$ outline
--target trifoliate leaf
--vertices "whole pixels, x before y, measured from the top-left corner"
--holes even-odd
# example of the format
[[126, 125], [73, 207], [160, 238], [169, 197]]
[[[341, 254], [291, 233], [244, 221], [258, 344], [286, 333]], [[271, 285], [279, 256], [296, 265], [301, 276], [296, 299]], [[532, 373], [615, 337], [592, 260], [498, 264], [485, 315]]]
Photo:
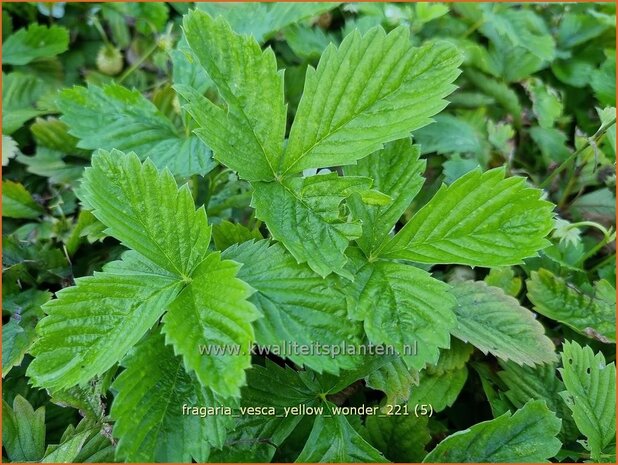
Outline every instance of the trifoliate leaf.
[[408, 136], [410, 132], [430, 123], [430, 118], [446, 106], [444, 98], [454, 90], [452, 83], [459, 73], [460, 55], [456, 48], [446, 43], [431, 43], [418, 48], [412, 47], [409, 38], [409, 28], [400, 27], [387, 34], [378, 26], [362, 36], [356, 31], [348, 35], [337, 49], [333, 44], [324, 52], [316, 69], [309, 66], [305, 80], [305, 86], [281, 165], [281, 172], [291, 174], [310, 168], [350, 164], [382, 148], [384, 143]]
[[2, 216], [7, 218], [32, 219], [39, 217], [43, 213], [43, 208], [33, 199], [31, 194], [22, 184], [8, 180], [2, 180]]
[[362, 233], [360, 222], [341, 215], [340, 204], [353, 193], [369, 190], [372, 182], [370, 178], [349, 176], [341, 177], [334, 173], [303, 178], [295, 177], [278, 182], [266, 183], [256, 183], [252, 202], [252, 206], [256, 209], [255, 216], [266, 223], [273, 238], [283, 243], [300, 264], [306, 262], [312, 269], [323, 277], [334, 271], [340, 274], [345, 273], [343, 268], [347, 260], [344, 254], [350, 240], [360, 237]]
[[370, 444], [383, 453], [386, 458], [396, 463], [419, 463], [426, 454], [425, 448], [431, 439], [427, 416], [416, 417], [412, 415], [391, 415], [387, 416], [373, 415], [368, 416], [366, 421], [367, 437]]
[[181, 358], [175, 356], [171, 347], [164, 345], [164, 337], [155, 333], [135, 347], [123, 363], [127, 367], [113, 383], [113, 389], [118, 391], [111, 410], [111, 416], [115, 421], [113, 434], [118, 440], [116, 457], [132, 462], [189, 462], [193, 459], [198, 462], [206, 462], [211, 446], [221, 447], [227, 430], [231, 426], [232, 418], [224, 415], [208, 415], [203, 417], [185, 412], [185, 407], [216, 407], [220, 400], [209, 390], [201, 386], [195, 377], [185, 372]]
[[287, 348], [293, 343], [309, 348], [316, 342], [329, 347], [339, 346], [344, 341], [349, 344], [361, 344], [361, 324], [351, 322], [341, 325], [346, 318], [346, 295], [340, 288], [340, 280], [333, 275], [323, 278], [316, 274], [305, 264], [298, 264], [292, 255], [280, 244], [270, 244], [267, 240], [258, 242], [247, 242], [230, 248], [223, 253], [223, 257], [243, 264], [237, 276], [257, 291], [250, 299], [264, 316], [255, 322], [256, 342], [273, 350], [276, 346], [282, 352], [273, 354], [292, 360], [299, 365], [305, 365], [319, 372], [339, 373], [339, 369], [353, 369], [356, 365], [356, 358], [345, 354], [334, 357], [330, 354], [303, 353], [299, 350], [290, 352]]
[[537, 251], [550, 244], [545, 238], [553, 227], [552, 204], [540, 199], [541, 190], [525, 187], [525, 180], [520, 177], [504, 178], [504, 168], [498, 168], [483, 173], [479, 170], [475, 170], [461, 177], [448, 187], [443, 185], [431, 200], [413, 216], [410, 220], [380, 252], [381, 257], [411, 260], [422, 263], [452, 263], [476, 266], [501, 266], [521, 263], [522, 259], [535, 255]]
[[576, 424], [580, 431], [586, 436], [587, 440], [584, 445], [591, 453], [592, 459], [596, 461], [603, 461], [601, 455], [605, 448], [615, 440], [616, 430], [616, 372], [614, 363], [607, 364], [601, 351], [595, 355], [592, 349], [588, 346], [582, 347], [575, 342], [565, 341], [563, 348], [562, 359], [563, 367], [560, 371], [566, 390], [560, 394], [572, 412]]
[[92, 167], [86, 169], [79, 195], [96, 217], [109, 228], [105, 231], [169, 272], [184, 278], [190, 275], [207, 254], [210, 240], [210, 229], [203, 207], [196, 210], [191, 193], [186, 185], [179, 189], [170, 171], [159, 172], [150, 160], [142, 164], [134, 153], [126, 154], [115, 150], [111, 152], [99, 151], [92, 156]]
[[117, 84], [111, 84], [101, 87], [92, 85], [87, 88], [78, 86], [63, 90], [58, 100], [58, 106], [63, 115], [61, 119], [70, 127], [70, 134], [80, 139], [78, 146], [85, 149], [94, 149], [135, 151], [143, 161], [148, 156], [159, 169], [167, 167], [174, 175], [185, 177], [196, 174], [203, 175], [209, 172], [214, 166], [209, 150], [195, 135], [185, 136], [155, 106], [136, 90], [130, 90]]
[[188, 284], [170, 306], [169, 310], [163, 319], [166, 341], [173, 344], [176, 353], [183, 356], [187, 369], [194, 371], [202, 385], [225, 397], [238, 396], [240, 387], [245, 383], [244, 370], [250, 366], [250, 349], [255, 337], [251, 322], [257, 319], [260, 315], [253, 305], [246, 300], [253, 292], [250, 286], [236, 277], [239, 267], [238, 263], [228, 260], [221, 260], [219, 253], [211, 253], [195, 269]]
[[530, 401], [521, 409], [512, 414], [508, 412], [493, 420], [479, 423], [466, 430], [460, 431], [451, 435], [438, 444], [424, 459], [423, 463], [490, 462], [546, 462], [560, 451], [561, 443], [556, 437], [560, 429], [560, 420], [547, 407], [543, 401]]
[[473, 350], [472, 346], [453, 339], [449, 349], [442, 349], [437, 363], [428, 367], [420, 373], [418, 385], [411, 388], [411, 396], [406, 401], [412, 410], [418, 404], [429, 404], [434, 412], [440, 412], [454, 403], [465, 384], [468, 377], [468, 371], [466, 364]]
[[[335, 2], [303, 3], [261, 3], [257, 2], [239, 3], [197, 3], [196, 8], [206, 12], [213, 17], [222, 16], [236, 33], [251, 35], [260, 43], [267, 39], [271, 38], [274, 33], [289, 25], [310, 17], [318, 15], [334, 8], [339, 4]], [[247, 21], [247, 18], [252, 18], [252, 21]]]
[[553, 362], [556, 358], [554, 344], [544, 333], [544, 328], [529, 310], [521, 306], [515, 298], [507, 295], [500, 288], [488, 286], [483, 282], [464, 281], [455, 283], [451, 291], [457, 301], [455, 312], [457, 319], [457, 327], [451, 332], [454, 336], [477, 347], [485, 354], [490, 353], [503, 360], [511, 360], [521, 365], [531, 365]]
[[283, 73], [277, 71], [277, 65], [274, 53], [269, 49], [262, 51], [254, 38], [235, 34], [223, 18], [213, 19], [205, 12], [195, 11], [184, 18], [184, 28], [187, 42], [217, 88], [220, 94], [227, 104], [226, 110], [187, 87], [177, 87], [180, 92], [190, 103], [187, 109], [200, 127], [195, 131], [213, 150], [215, 158], [239, 173], [242, 178], [252, 181], [266, 181], [274, 179], [283, 145], [286, 126], [286, 111], [283, 88]]
[[2, 48], [2, 65], [25, 65], [37, 59], [42, 58], [52, 57], [64, 52], [68, 49], [69, 36], [69, 32], [66, 28], [54, 25], [49, 27], [37, 24], [30, 24], [27, 29], [23, 28], [13, 34], [3, 41]]
[[456, 323], [453, 311], [455, 300], [448, 292], [448, 285], [431, 277], [429, 273], [414, 267], [399, 263], [385, 261], [365, 262], [357, 256], [354, 261], [357, 268], [354, 273], [355, 280], [352, 292], [356, 303], [350, 312], [350, 317], [363, 321], [366, 334], [370, 342], [394, 347], [402, 357], [409, 368], [422, 369], [426, 363], [434, 363], [438, 360], [440, 348], [449, 346], [450, 334]]
[[410, 396], [410, 391], [413, 385], [417, 385], [419, 381], [419, 373], [415, 370], [409, 369], [401, 357], [397, 357], [392, 361], [384, 365], [365, 378], [366, 385], [373, 389], [379, 390], [385, 393], [387, 397], [387, 403], [391, 405], [404, 403]]
[[383, 463], [387, 461], [380, 452], [367, 443], [354, 429], [343, 415], [328, 416], [321, 415], [316, 417], [311, 433], [296, 462], [315, 462], [320, 463], [335, 462], [362, 462], [369, 463], [374, 462]]
[[365, 253], [369, 254], [382, 243], [419, 191], [424, 181], [422, 174], [425, 168], [425, 162], [420, 160], [420, 148], [411, 144], [407, 138], [386, 145], [384, 150], [375, 153], [359, 161], [357, 165], [352, 165], [345, 168], [346, 175], [362, 176], [371, 177], [374, 181], [373, 188], [391, 197], [394, 201], [384, 206], [376, 206], [368, 205], [356, 196], [352, 196], [347, 202], [354, 217], [362, 221], [363, 227], [362, 236], [355, 241]]
[[14, 462], [19, 462], [38, 461], [43, 457], [45, 450], [45, 407], [40, 407], [35, 411], [28, 401], [20, 395], [16, 395], [14, 399], [12, 407], [3, 400], [2, 413], [2, 440], [3, 446], [9, 459]]
[[27, 373], [34, 385], [53, 389], [63, 389], [86, 381], [104, 372], [118, 362], [158, 319], [180, 289], [180, 281], [175, 276], [133, 252], [129, 252], [119, 261], [109, 263], [98, 273], [93, 276], [76, 279], [76, 285], [59, 291], [56, 299], [49, 302], [42, 308], [49, 315], [38, 323], [37, 329], [38, 339], [30, 351], [35, 357], [29, 366]]
[[549, 318], [556, 320], [591, 338], [607, 343], [615, 343], [616, 319], [616, 309], [615, 290], [608, 281], [602, 280], [595, 283], [592, 294], [585, 293], [544, 268], [531, 273], [531, 278], [527, 281], [528, 297], [534, 305], [534, 310]]

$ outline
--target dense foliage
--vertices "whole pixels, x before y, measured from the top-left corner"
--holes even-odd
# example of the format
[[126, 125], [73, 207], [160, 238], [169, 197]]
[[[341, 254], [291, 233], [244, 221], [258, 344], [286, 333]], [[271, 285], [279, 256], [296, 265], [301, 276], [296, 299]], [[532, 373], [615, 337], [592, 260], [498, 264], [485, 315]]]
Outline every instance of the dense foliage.
[[2, 330], [3, 460], [22, 462], [270, 462], [470, 462], [615, 461], [615, 80], [615, 6], [610, 4], [202, 3], [3, 3], [3, 180], [3, 325]]

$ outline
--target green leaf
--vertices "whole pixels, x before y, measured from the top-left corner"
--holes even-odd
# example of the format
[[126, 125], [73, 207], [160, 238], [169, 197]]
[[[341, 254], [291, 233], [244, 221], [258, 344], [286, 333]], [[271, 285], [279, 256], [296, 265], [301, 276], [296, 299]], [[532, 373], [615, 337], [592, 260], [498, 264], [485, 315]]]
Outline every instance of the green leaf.
[[179, 91], [190, 103], [187, 109], [200, 126], [195, 132], [212, 148], [216, 159], [238, 172], [242, 178], [252, 181], [274, 179], [279, 157], [283, 149], [283, 143], [286, 127], [286, 111], [283, 88], [283, 73], [278, 71], [274, 53], [269, 49], [262, 51], [253, 37], [236, 35], [223, 18], [212, 19], [208, 14], [196, 10], [185, 17], [183, 25], [188, 43], [227, 104], [227, 111], [190, 88], [178, 86]]
[[216, 249], [220, 250], [224, 250], [233, 245], [253, 240], [258, 240], [263, 239], [259, 229], [250, 229], [239, 223], [233, 223], [224, 219], [221, 223], [213, 225], [212, 234], [213, 239]]
[[439, 356], [439, 348], [449, 346], [450, 332], [454, 327], [456, 322], [452, 310], [456, 302], [448, 292], [448, 285], [433, 278], [429, 273], [414, 267], [399, 263], [385, 261], [365, 262], [357, 257], [356, 262], [354, 289], [350, 289], [355, 301], [355, 306], [350, 311], [350, 316], [355, 319], [363, 320], [365, 331], [370, 342], [394, 347], [402, 357], [409, 368], [422, 369], [426, 363], [436, 363]]
[[12, 407], [3, 400], [2, 411], [2, 443], [9, 459], [14, 462], [38, 461], [43, 457], [45, 449], [45, 407], [40, 407], [35, 411], [28, 401], [20, 395], [16, 395], [14, 399]]
[[420, 373], [418, 386], [412, 387], [410, 396], [407, 402], [412, 410], [418, 405], [431, 405], [433, 412], [439, 412], [452, 405], [465, 385], [468, 375], [467, 363], [473, 350], [472, 346], [453, 339], [450, 348], [441, 350], [438, 362], [434, 365], [430, 365]]
[[345, 175], [370, 177], [374, 180], [373, 188], [389, 196], [393, 199], [392, 203], [384, 206], [367, 205], [359, 196], [353, 196], [348, 200], [348, 204], [354, 217], [360, 219], [363, 225], [362, 236], [355, 241], [365, 253], [369, 254], [382, 243], [420, 190], [424, 181], [422, 176], [426, 163], [420, 160], [420, 147], [412, 145], [408, 139], [403, 139], [386, 145], [384, 150], [376, 152], [369, 156], [359, 161], [357, 165], [352, 165], [345, 168]]
[[458, 68], [462, 58], [455, 47], [446, 43], [434, 43], [415, 48], [411, 46], [408, 28], [400, 27], [387, 34], [380, 26], [372, 29], [362, 36], [356, 31], [348, 35], [338, 48], [331, 44], [323, 54], [316, 69], [308, 67], [303, 93], [281, 164], [281, 172], [292, 174], [308, 168], [350, 164], [382, 148], [384, 143], [408, 136], [410, 132], [430, 123], [430, 118], [446, 106], [444, 98], [454, 90], [452, 83], [459, 73]]
[[560, 371], [566, 390], [560, 394], [572, 412], [576, 424], [580, 431], [586, 436], [587, 440], [584, 445], [591, 452], [592, 460], [601, 461], [601, 453], [615, 440], [616, 430], [616, 372], [614, 363], [607, 364], [601, 351], [595, 355], [592, 349], [588, 346], [582, 347], [575, 342], [564, 341], [562, 357], [563, 367]]
[[353, 193], [370, 190], [371, 178], [349, 176], [340, 178], [336, 172], [303, 178], [298, 177], [270, 183], [256, 183], [252, 203], [257, 217], [266, 223], [273, 238], [283, 243], [299, 263], [307, 262], [314, 271], [324, 277], [332, 272], [345, 275], [343, 268], [347, 261], [344, 252], [350, 241], [361, 236], [362, 230], [360, 222], [341, 215], [340, 204]]
[[483, 282], [464, 281], [453, 285], [451, 292], [457, 300], [455, 311], [458, 323], [452, 334], [459, 339], [472, 344], [486, 354], [490, 353], [503, 360], [511, 360], [521, 365], [533, 365], [551, 362], [556, 360], [554, 344], [544, 333], [544, 326], [536, 320], [532, 312], [520, 305], [517, 299], [505, 294], [502, 289], [490, 286]]
[[500, 8], [495, 5], [487, 4], [487, 8], [484, 12], [484, 20], [480, 30], [493, 41], [499, 43], [504, 43], [502, 37], [506, 38], [512, 45], [526, 49], [530, 53], [545, 61], [550, 61], [554, 58], [556, 45], [542, 18], [532, 10], [526, 9], [518, 9]]
[[366, 425], [368, 441], [388, 459], [396, 463], [419, 463], [426, 454], [425, 448], [431, 440], [427, 416], [416, 417], [412, 415], [391, 415], [387, 416], [375, 415], [369, 415], [366, 421]]
[[595, 95], [600, 102], [602, 104], [606, 106], [616, 106], [616, 65], [615, 50], [612, 49], [606, 60], [599, 69], [592, 72], [589, 82], [594, 91]]
[[540, 269], [536, 272], [532, 272], [531, 277], [527, 282], [528, 297], [534, 305], [534, 310], [547, 317], [560, 322], [572, 328], [585, 336], [607, 343], [615, 343], [616, 321], [616, 309], [615, 290], [607, 280], [596, 281], [591, 295], [578, 289], [561, 278], [544, 269]]
[[368, 463], [382, 463], [387, 462], [381, 453], [365, 441], [354, 429], [344, 415], [336, 415], [328, 417], [321, 415], [316, 417], [313, 427], [306, 444], [296, 460], [299, 463], [311, 462], [324, 463], [332, 462], [347, 463], [353, 462]]
[[561, 48], [571, 48], [575, 46], [591, 40], [603, 33], [607, 29], [608, 25], [600, 21], [594, 16], [590, 14], [578, 14], [573, 12], [569, 12], [562, 17], [558, 31], [557, 41]]
[[[314, 60], [317, 61], [323, 52], [330, 43], [337, 43], [338, 39], [333, 33], [324, 31], [321, 27], [313, 27], [301, 24], [292, 24], [284, 30], [284, 34], [287, 44], [297, 56], [310, 62]], [[304, 82], [299, 82], [301, 88]]]
[[522, 279], [515, 274], [513, 268], [509, 267], [495, 267], [490, 269], [489, 274], [484, 278], [484, 282], [489, 286], [501, 288], [505, 293], [514, 297], [517, 297], [522, 287]]
[[594, 221], [611, 222], [616, 216], [616, 200], [615, 193], [610, 188], [602, 188], [584, 194], [576, 199], [571, 205], [571, 210], [576, 218], [588, 219]]
[[333, 275], [323, 278], [316, 274], [305, 264], [298, 264], [292, 255], [280, 244], [270, 244], [267, 240], [258, 242], [247, 242], [232, 247], [223, 253], [223, 257], [243, 264], [237, 276], [257, 291], [250, 299], [264, 316], [254, 323], [257, 344], [268, 346], [270, 351], [280, 350], [279, 356], [288, 358], [298, 365], [305, 365], [319, 372], [339, 373], [339, 369], [351, 369], [356, 367], [356, 357], [343, 353], [336, 357], [329, 354], [305, 353], [300, 351], [284, 352], [293, 343], [302, 346], [310, 347], [316, 342], [329, 347], [340, 346], [341, 342], [361, 344], [361, 326], [352, 322], [341, 324], [347, 317], [346, 310], [346, 294], [340, 289], [341, 281]]
[[115, 445], [113, 445], [110, 438], [105, 435], [103, 431], [97, 431], [91, 435], [84, 444], [78, 454], [73, 460], [74, 463], [96, 463], [113, 462], [114, 458]]
[[7, 218], [30, 219], [38, 218], [43, 212], [43, 208], [32, 198], [32, 196], [22, 184], [8, 180], [2, 180], [2, 216]]
[[64, 52], [68, 49], [69, 35], [69, 31], [64, 27], [53, 25], [49, 27], [37, 24], [30, 24], [27, 29], [23, 28], [13, 34], [3, 41], [2, 48], [2, 65], [24, 65], [38, 59], [52, 57]]
[[19, 155], [17, 159], [19, 162], [27, 166], [27, 171], [36, 175], [48, 178], [49, 182], [53, 184], [66, 184], [75, 185], [81, 178], [84, 168], [84, 164], [72, 161], [68, 162], [64, 160], [65, 156], [63, 152], [53, 150], [43, 146], [38, 146], [34, 156]]
[[[243, 387], [242, 394], [242, 405], [258, 407], [271, 406], [277, 408], [296, 406], [302, 404], [313, 403], [316, 399], [315, 393], [310, 384], [305, 381], [304, 372], [295, 370], [286, 365], [281, 366], [266, 357], [264, 367], [256, 363], [247, 374], [247, 386]], [[276, 385], [278, 389], [277, 395], [273, 396], [272, 388]]]
[[63, 435], [63, 439], [60, 444], [48, 446], [46, 450], [45, 455], [41, 461], [41, 463], [70, 463], [74, 462], [83, 446], [88, 439], [92, 432], [92, 429], [71, 434], [74, 430], [74, 426], [70, 425], [69, 426]]
[[477, 169], [461, 177], [448, 187], [443, 185], [429, 202], [414, 215], [411, 219], [380, 252], [380, 257], [404, 259], [422, 263], [452, 263], [476, 266], [503, 266], [521, 263], [522, 259], [535, 255], [537, 251], [550, 244], [544, 237], [553, 229], [552, 204], [541, 199], [541, 190], [526, 187], [524, 178], [516, 177], [504, 178], [505, 173], [502, 167], [482, 173]]
[[[250, 349], [255, 337], [251, 322], [257, 319], [260, 315], [253, 305], [246, 300], [253, 292], [250, 286], [236, 277], [239, 267], [238, 263], [228, 260], [221, 260], [219, 253], [211, 253], [199, 264], [193, 273], [188, 284], [170, 306], [169, 310], [163, 319], [166, 341], [173, 344], [176, 353], [183, 356], [187, 369], [194, 371], [202, 385], [225, 397], [238, 396], [240, 387], [245, 383], [244, 370], [250, 366]], [[218, 353], [202, 353], [203, 349], [223, 351]]]
[[512, 362], [501, 362], [500, 365], [503, 370], [497, 373], [500, 379], [506, 385], [505, 396], [516, 408], [521, 408], [531, 399], [544, 400], [550, 410], [556, 413], [558, 417], [562, 419], [562, 429], [564, 438], [575, 439], [578, 433], [572, 417], [567, 407], [560, 399], [560, 392], [564, 391], [564, 385], [557, 375], [557, 363], [539, 365], [534, 367], [520, 366]]
[[2, 134], [2, 166], [7, 166], [11, 159], [15, 158], [20, 152], [19, 147], [16, 141], [12, 137]]
[[50, 401], [62, 407], [69, 407], [77, 409], [84, 418], [96, 422], [100, 421], [105, 416], [105, 405], [103, 402], [102, 396], [106, 394], [107, 385], [103, 380], [107, 378], [107, 372], [103, 378], [96, 378], [84, 386], [75, 386], [71, 388], [59, 391], [54, 391], [50, 393]]
[[99, 151], [92, 156], [92, 167], [85, 170], [79, 196], [96, 218], [107, 226], [106, 234], [113, 236], [169, 272], [183, 278], [189, 276], [207, 254], [210, 240], [210, 232], [204, 208], [196, 210], [190, 190], [186, 185], [179, 189], [170, 171], [159, 172], [151, 161], [141, 163], [134, 153], [125, 154], [115, 150], [111, 152]]
[[365, 378], [366, 386], [374, 389], [379, 390], [385, 393], [387, 397], [387, 404], [393, 405], [403, 403], [408, 400], [413, 385], [417, 385], [419, 381], [419, 373], [415, 370], [409, 369], [401, 357], [397, 357], [393, 361], [389, 362], [372, 373]]
[[45, 119], [41, 118], [37, 118], [35, 122], [30, 126], [30, 130], [37, 144], [55, 150], [60, 151], [66, 154], [73, 154], [78, 155], [89, 160], [90, 157], [88, 152], [84, 153], [77, 148], [78, 139], [72, 136], [68, 133], [69, 129], [65, 123], [56, 118], [49, 117]]
[[563, 106], [558, 94], [554, 89], [546, 85], [539, 78], [531, 78], [523, 84], [530, 95], [533, 105], [532, 109], [541, 127], [546, 128], [551, 128], [562, 115], [563, 110]]
[[184, 136], [155, 106], [136, 90], [130, 90], [112, 82], [102, 88], [92, 85], [87, 88], [77, 86], [63, 90], [60, 94], [57, 104], [62, 114], [61, 120], [69, 126], [70, 134], [80, 139], [78, 147], [85, 149], [121, 150], [126, 152], [135, 151], [143, 161], [148, 156], [159, 169], [167, 167], [175, 176], [186, 177], [196, 174], [204, 175], [214, 168], [209, 149], [194, 135]]
[[415, 133], [416, 141], [420, 144], [423, 153], [430, 153], [435, 152], [440, 154], [463, 153], [482, 154], [485, 148], [484, 136], [474, 125], [462, 118], [446, 114], [442, 114], [435, 117], [435, 122], [419, 130]]
[[491, 97], [507, 111], [512, 117], [514, 121], [514, 125], [518, 128], [521, 124], [523, 110], [517, 94], [514, 90], [509, 87], [505, 82], [492, 79], [484, 74], [470, 68], [466, 70], [466, 77], [485, 94]]
[[490, 462], [546, 462], [560, 451], [561, 442], [555, 437], [560, 430], [560, 420], [547, 407], [543, 401], [530, 401], [521, 409], [512, 414], [508, 412], [493, 420], [479, 423], [466, 430], [455, 433], [443, 440], [424, 459], [423, 463]]
[[118, 438], [116, 457], [132, 462], [189, 462], [193, 460], [204, 463], [208, 458], [210, 447], [221, 447], [232, 420], [224, 415], [199, 416], [185, 413], [184, 406], [217, 407], [221, 402], [211, 391], [201, 386], [194, 376], [186, 373], [181, 358], [175, 356], [171, 347], [164, 345], [164, 337], [159, 334], [154, 334], [135, 347], [123, 363], [126, 368], [114, 382], [113, 389], [118, 391], [111, 410], [111, 416], [115, 421], [113, 435]]
[[42, 80], [31, 74], [26, 74], [19, 72], [12, 72], [2, 75], [2, 134], [10, 135], [19, 129], [29, 120], [46, 112], [35, 107], [35, 103], [50, 89]]
[[57, 294], [57, 298], [47, 303], [43, 308], [47, 315], [37, 326], [38, 339], [30, 351], [35, 357], [29, 366], [27, 373], [33, 385], [55, 390], [66, 388], [85, 382], [97, 375], [103, 373], [121, 359], [129, 350], [159, 318], [179, 291], [181, 282], [177, 278], [158, 266], [133, 252], [127, 252], [122, 260], [109, 263], [99, 272], [89, 277], [77, 278], [75, 286], [62, 289]]
[[[325, 12], [334, 8], [339, 4], [338, 2], [300, 3], [260, 3], [256, 2], [242, 3], [214, 3], [197, 3], [196, 7], [213, 17], [222, 16], [236, 33], [252, 35], [259, 43], [270, 38], [278, 31], [286, 26]], [[247, 21], [247, 18], [252, 18], [252, 21]]]
[[[264, 359], [265, 365], [254, 364], [252, 368], [247, 373], [247, 385], [242, 390], [242, 407], [274, 407], [277, 415], [245, 415], [236, 423], [236, 427], [220, 454], [216, 452], [210, 457], [212, 461], [243, 461], [259, 460], [263, 462], [271, 461], [277, 449], [289, 436], [303, 419], [303, 415], [284, 415], [286, 407], [296, 407], [302, 404], [315, 406], [317, 399], [316, 394], [306, 382], [306, 377], [299, 372], [287, 366], [282, 367], [268, 359]], [[277, 386], [277, 395], [273, 396], [273, 386]]]
[[35, 339], [35, 327], [38, 320], [43, 316], [43, 312], [40, 307], [51, 298], [51, 294], [47, 292], [32, 289], [21, 292], [14, 296], [4, 296], [3, 301], [3, 309], [6, 313], [14, 310], [9, 320], [2, 325], [2, 376], [5, 377], [13, 367], [20, 365], [25, 354], [30, 348]]

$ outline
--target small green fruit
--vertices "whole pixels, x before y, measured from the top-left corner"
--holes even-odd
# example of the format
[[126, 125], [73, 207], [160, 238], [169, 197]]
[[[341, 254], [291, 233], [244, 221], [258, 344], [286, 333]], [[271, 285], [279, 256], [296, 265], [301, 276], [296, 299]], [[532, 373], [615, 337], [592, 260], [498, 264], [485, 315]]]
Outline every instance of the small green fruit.
[[123, 68], [123, 56], [121, 51], [117, 48], [110, 45], [103, 45], [99, 50], [96, 59], [96, 64], [99, 71], [107, 75], [113, 76], [119, 73]]

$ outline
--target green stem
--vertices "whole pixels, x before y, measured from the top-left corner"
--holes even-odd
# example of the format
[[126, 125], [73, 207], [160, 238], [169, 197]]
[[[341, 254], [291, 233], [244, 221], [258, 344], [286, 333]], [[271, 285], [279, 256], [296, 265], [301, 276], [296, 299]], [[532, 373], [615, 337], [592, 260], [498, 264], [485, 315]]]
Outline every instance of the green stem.
[[573, 228], [586, 227], [586, 226], [595, 228], [599, 230], [604, 236], [605, 237], [609, 237], [610, 233], [604, 226], [598, 223], [591, 221], [580, 221], [582, 222], [578, 222], [570, 224], [568, 228], [569, 229]]
[[591, 137], [587, 139], [585, 144], [574, 152], [557, 167], [540, 185], [541, 188], [546, 188], [558, 174], [562, 172], [569, 165], [571, 161], [575, 160], [584, 150], [590, 146], [593, 141], [596, 145], [605, 134], [610, 127], [616, 123], [616, 118], [614, 118], [606, 124], [603, 124], [595, 134]]
[[557, 205], [558, 209], [562, 209], [567, 202], [570, 194], [572, 190], [576, 183], [576, 178], [575, 174], [576, 170], [572, 164], [569, 175], [569, 179], [565, 187], [561, 197]]
[[466, 38], [473, 33], [484, 24], [485, 20], [486, 19], [482, 18], [468, 28], [462, 36], [462, 38]]
[[96, 30], [97, 30], [106, 46], [111, 46], [111, 43], [108, 37], [99, 20], [96, 16], [92, 16], [92, 22]]
[[593, 247], [576, 262], [576, 266], [582, 266], [588, 259], [592, 257], [600, 250], [606, 245], [615, 239], [616, 234], [614, 233], [609, 234], [609, 230], [604, 238], [597, 244]]
[[145, 54], [141, 56], [139, 60], [132, 64], [120, 77], [116, 83], [121, 84], [124, 80], [144, 63], [158, 48], [158, 44], [155, 43], [147, 50]]

